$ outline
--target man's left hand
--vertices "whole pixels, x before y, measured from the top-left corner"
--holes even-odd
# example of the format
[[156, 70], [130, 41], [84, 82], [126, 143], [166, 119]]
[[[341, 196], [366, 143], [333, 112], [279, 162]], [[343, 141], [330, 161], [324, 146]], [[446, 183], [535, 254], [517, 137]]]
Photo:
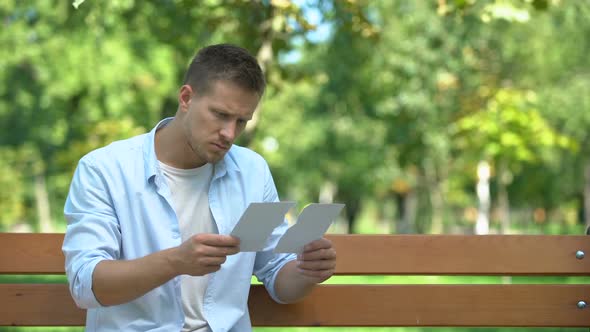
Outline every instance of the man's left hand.
[[334, 274], [336, 265], [336, 252], [332, 246], [332, 242], [325, 238], [321, 238], [305, 245], [302, 253], [298, 255], [297, 264], [298, 271], [315, 283], [320, 283], [330, 278]]

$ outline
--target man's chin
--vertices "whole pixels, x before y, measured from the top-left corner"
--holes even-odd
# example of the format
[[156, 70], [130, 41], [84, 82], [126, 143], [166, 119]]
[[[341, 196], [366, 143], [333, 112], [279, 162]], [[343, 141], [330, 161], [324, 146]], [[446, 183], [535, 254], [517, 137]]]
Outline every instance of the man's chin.
[[209, 154], [208, 158], [208, 162], [212, 164], [214, 164], [218, 162], [223, 159], [227, 151], [223, 151], [225, 152], [221, 152], [213, 153]]

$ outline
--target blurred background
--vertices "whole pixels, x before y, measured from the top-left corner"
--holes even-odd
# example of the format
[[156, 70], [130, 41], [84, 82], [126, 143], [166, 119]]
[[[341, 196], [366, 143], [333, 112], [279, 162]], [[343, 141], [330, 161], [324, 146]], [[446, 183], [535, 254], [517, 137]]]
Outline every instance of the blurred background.
[[[421, 1], [315, 0], [225, 0], [183, 1], [1, 0], [0, 9], [0, 232], [64, 232], [63, 206], [73, 172], [83, 154], [114, 141], [149, 131], [161, 118], [174, 115], [177, 107], [176, 96], [188, 63], [199, 48], [213, 43], [230, 42], [247, 48], [259, 59], [269, 85], [261, 106], [238, 143], [261, 153], [269, 163], [282, 200], [297, 200], [301, 207], [310, 202], [345, 202], [346, 210], [330, 229], [332, 233], [517, 234], [583, 234], [590, 218], [590, 0], [425, 0]], [[331, 282], [371, 282], [365, 277], [333, 278]], [[400, 282], [381, 278], [375, 282]], [[498, 282], [490, 277], [479, 282]]]
[[144, 1], [123, 0], [99, 1], [43, 1], [2, 0], [0, 12], [0, 231], [64, 231], [63, 205], [76, 162], [87, 152], [116, 140], [149, 131], [162, 117], [173, 116], [177, 107], [176, 96], [188, 63], [199, 48], [213, 43], [228, 42], [244, 46], [258, 58], [270, 84], [257, 115], [237, 143], [254, 149], [268, 159], [282, 200], [295, 200], [302, 204], [333, 201], [346, 203], [346, 210], [329, 231], [336, 233], [515, 233], [582, 234], [590, 221], [590, 1], [540, 0], [335, 1], [325, 0], [204, 1], [198, 2], [174, 0]]

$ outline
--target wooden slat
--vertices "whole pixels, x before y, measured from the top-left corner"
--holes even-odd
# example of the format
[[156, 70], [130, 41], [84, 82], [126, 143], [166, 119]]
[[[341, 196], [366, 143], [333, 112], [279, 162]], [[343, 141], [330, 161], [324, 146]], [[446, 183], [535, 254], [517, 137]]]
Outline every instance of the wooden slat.
[[0, 274], [27, 274], [31, 273], [54, 274], [64, 274], [64, 257], [61, 250], [64, 234], [28, 233], [0, 233]]
[[[575, 304], [580, 300], [590, 301], [590, 285], [322, 285], [301, 303], [286, 305], [275, 304], [269, 297], [263, 286], [253, 286], [249, 302], [253, 325], [258, 326], [532, 326], [585, 327], [590, 326], [590, 309], [578, 309]], [[85, 312], [75, 307], [65, 284], [44, 285], [0, 284], [0, 325], [33, 326], [84, 325]]]
[[256, 309], [253, 315], [253, 324], [263, 326], [418, 326], [549, 326], [572, 327], [590, 326], [590, 309], [578, 309], [576, 305], [578, 300], [590, 298], [590, 285], [357, 285], [331, 285], [316, 289], [304, 302], [292, 305], [278, 306], [273, 303], [262, 289], [254, 289], [249, 306]]
[[[590, 236], [522, 235], [490, 235], [484, 236], [442, 235], [330, 235], [338, 254], [337, 274], [353, 274], [444, 275], [580, 275], [590, 275]], [[64, 273], [64, 260], [61, 249], [64, 234], [30, 234], [0, 233], [0, 274], [26, 274], [31, 273], [60, 274]], [[576, 250], [584, 251], [587, 257], [580, 260], [575, 257]]]
[[80, 326], [85, 324], [85, 317], [86, 311], [77, 308], [71, 296], [67, 284], [0, 284], [0, 326]]
[[[338, 255], [337, 270], [338, 274], [383, 274], [406, 275], [558, 275], [590, 275], [590, 236], [521, 235], [350, 235], [331, 236]], [[581, 260], [574, 257], [577, 250], [585, 251], [587, 257]]]
[[274, 326], [302, 325], [307, 326], [563, 326], [590, 326], [590, 312], [576, 308], [577, 299], [587, 297], [590, 285], [392, 285], [338, 286], [334, 285], [320, 288], [302, 303], [284, 306], [276, 306], [260, 288], [253, 291], [262, 293], [251, 297], [250, 306], [264, 312], [272, 309], [272, 314], [266, 315], [254, 314], [253, 325]]

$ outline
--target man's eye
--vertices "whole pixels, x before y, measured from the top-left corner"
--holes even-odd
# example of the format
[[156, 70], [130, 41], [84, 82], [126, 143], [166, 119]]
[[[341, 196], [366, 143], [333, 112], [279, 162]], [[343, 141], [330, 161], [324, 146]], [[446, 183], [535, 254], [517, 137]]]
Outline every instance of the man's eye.
[[217, 117], [222, 118], [222, 119], [227, 117], [227, 114], [219, 112], [220, 111], [213, 111], [213, 112]]

